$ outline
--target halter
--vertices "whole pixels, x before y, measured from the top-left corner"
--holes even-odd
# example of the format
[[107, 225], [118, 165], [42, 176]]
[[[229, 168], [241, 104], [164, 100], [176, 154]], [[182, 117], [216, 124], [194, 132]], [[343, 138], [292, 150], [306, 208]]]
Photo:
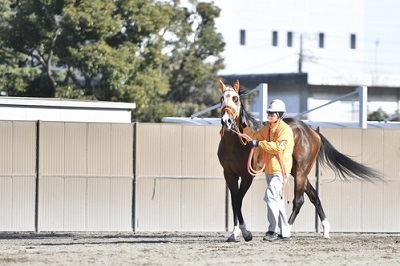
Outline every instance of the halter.
[[221, 89], [222, 94], [221, 99], [221, 116], [226, 112], [228, 113], [229, 117], [235, 120], [239, 117], [239, 113], [241, 106], [240, 98], [239, 93], [239, 89], [238, 85], [235, 84], [235, 88], [223, 86]]
[[[238, 120], [240, 117], [240, 113], [241, 105], [239, 97], [239, 93], [231, 87], [224, 87], [225, 88], [221, 88], [222, 93], [221, 102], [222, 109], [221, 110], [221, 119], [223, 118], [225, 114], [227, 114], [229, 118], [233, 121], [230, 130], [238, 135], [239, 139], [242, 144], [242, 145], [246, 145], [248, 141], [243, 135], [238, 127]], [[221, 136], [225, 135], [224, 134], [225, 129], [223, 127], [221, 130]], [[234, 99], [234, 97], [237, 97], [237, 105]], [[231, 94], [232, 91], [233, 96]], [[245, 140], [242, 139], [244, 138]]]
[[226, 105], [226, 106], [222, 108], [221, 112], [221, 116], [226, 112], [228, 113], [229, 117], [233, 118], [235, 120], [240, 117], [239, 116], [238, 111], [234, 108], [232, 106]]

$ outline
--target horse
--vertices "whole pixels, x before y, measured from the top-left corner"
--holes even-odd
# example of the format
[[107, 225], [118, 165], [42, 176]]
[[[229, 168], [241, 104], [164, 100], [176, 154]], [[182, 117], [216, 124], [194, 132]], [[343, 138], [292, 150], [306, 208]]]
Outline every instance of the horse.
[[[228, 238], [227, 242], [236, 242], [241, 234], [245, 241], [252, 241], [252, 234], [246, 227], [241, 208], [244, 196], [250, 187], [255, 175], [262, 172], [252, 169], [259, 164], [261, 151], [256, 152], [246, 143], [251, 139], [243, 133], [243, 126], [250, 126], [255, 133], [265, 125], [253, 117], [245, 108], [242, 99], [246, 95], [240, 91], [240, 85], [237, 79], [233, 86], [226, 86], [220, 79], [219, 84], [222, 95], [220, 99], [221, 105], [221, 128], [220, 133], [221, 137], [218, 148], [217, 154], [222, 167], [225, 180], [230, 192], [234, 226], [232, 233]], [[371, 181], [382, 178], [381, 173], [373, 168], [363, 165], [337, 150], [322, 134], [309, 126], [301, 120], [292, 118], [284, 118], [284, 120], [293, 129], [295, 146], [293, 152], [293, 164], [291, 174], [294, 179], [294, 195], [292, 212], [288, 220], [289, 225], [293, 224], [304, 202], [304, 192], [315, 207], [322, 224], [324, 238], [330, 238], [330, 225], [328, 221], [317, 192], [307, 177], [316, 161], [323, 166], [331, 168], [343, 181], [352, 178]]]

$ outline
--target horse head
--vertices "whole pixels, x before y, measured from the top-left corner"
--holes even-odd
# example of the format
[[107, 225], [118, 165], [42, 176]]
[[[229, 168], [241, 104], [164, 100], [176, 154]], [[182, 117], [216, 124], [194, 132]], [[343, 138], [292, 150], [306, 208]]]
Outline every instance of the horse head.
[[229, 130], [234, 129], [238, 129], [240, 124], [240, 118], [242, 110], [242, 107], [239, 94], [239, 82], [237, 79], [233, 87], [227, 86], [219, 79], [220, 88], [222, 95], [220, 100], [221, 104], [221, 122], [223, 129]]

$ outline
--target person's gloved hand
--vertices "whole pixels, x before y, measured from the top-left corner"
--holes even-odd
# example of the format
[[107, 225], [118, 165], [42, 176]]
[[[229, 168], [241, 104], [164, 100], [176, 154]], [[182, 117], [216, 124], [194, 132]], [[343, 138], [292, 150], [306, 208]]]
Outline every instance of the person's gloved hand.
[[257, 140], [253, 140], [249, 142], [249, 145], [252, 149], [254, 147], [258, 147], [259, 141]]

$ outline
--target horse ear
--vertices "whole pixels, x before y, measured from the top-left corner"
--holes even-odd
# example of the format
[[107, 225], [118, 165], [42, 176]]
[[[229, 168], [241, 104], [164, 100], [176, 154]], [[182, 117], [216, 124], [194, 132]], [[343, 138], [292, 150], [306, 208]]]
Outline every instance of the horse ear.
[[222, 80], [219, 80], [220, 88], [221, 92], [223, 93], [224, 92], [226, 87], [224, 83], [223, 84]]
[[239, 91], [240, 87], [239, 89], [240, 84], [239, 86], [239, 80], [236, 80], [234, 86], [234, 88], [237, 94], [238, 93], [239, 95]]

